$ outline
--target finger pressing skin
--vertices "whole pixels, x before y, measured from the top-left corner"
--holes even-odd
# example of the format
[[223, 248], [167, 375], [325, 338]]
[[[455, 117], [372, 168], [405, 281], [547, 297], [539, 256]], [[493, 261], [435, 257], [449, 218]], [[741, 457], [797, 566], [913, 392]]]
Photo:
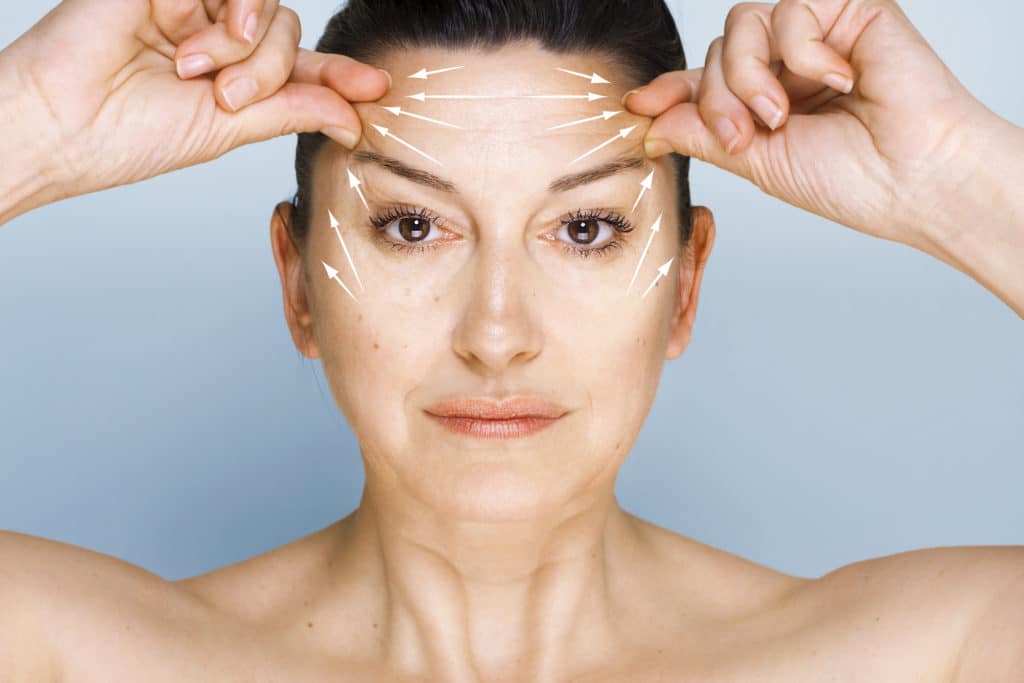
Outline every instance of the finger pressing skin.
[[214, 82], [214, 94], [220, 106], [228, 111], [237, 111], [253, 102], [266, 98], [275, 92], [288, 81], [296, 59], [300, 36], [299, 19], [292, 10], [282, 7], [278, 11], [268, 32], [253, 55], [244, 61], [221, 70]]
[[645, 86], [627, 93], [622, 100], [623, 105], [631, 112], [642, 116], [655, 117], [672, 107], [683, 102], [695, 102], [704, 69], [699, 68], [683, 71], [673, 71], [662, 74]]
[[822, 83], [840, 92], [847, 94], [852, 91], [855, 75], [849, 63], [824, 41], [827, 30], [807, 2], [798, 0], [783, 0], [774, 9], [771, 16], [771, 29], [777, 43], [779, 53], [787, 68], [795, 74]]
[[206, 13], [202, 0], [151, 0], [151, 10], [154, 23], [167, 39], [175, 44], [179, 44], [190, 36], [202, 31], [210, 26], [211, 22]]
[[222, 22], [215, 23], [179, 44], [175, 54], [176, 68], [180, 77], [187, 79], [243, 61], [252, 54], [264, 38], [278, 11], [278, 0], [259, 0], [262, 9], [252, 34], [252, 41], [233, 36], [227, 24]]
[[352, 150], [361, 138], [362, 124], [354, 108], [331, 88], [303, 83], [287, 83], [273, 95], [246, 108], [231, 116], [228, 124], [234, 131], [234, 147], [288, 134], [320, 131]]
[[698, 98], [698, 106], [703, 120], [715, 133], [724, 149], [730, 154], [734, 151], [744, 149], [754, 135], [755, 126], [748, 107], [727, 86], [722, 66], [723, 38], [719, 37], [712, 42], [709, 48], [703, 77]]
[[358, 61], [344, 55], [330, 54], [300, 49], [291, 78], [292, 82], [327, 86], [331, 88], [347, 101], [354, 102], [374, 102], [384, 96], [391, 87], [391, 77], [387, 72]]
[[749, 3], [736, 6], [730, 14], [726, 26], [722, 55], [722, 68], [728, 88], [756, 113], [763, 123], [774, 130], [784, 122], [789, 106], [789, 97], [770, 66], [778, 57], [772, 46], [773, 40], [769, 29], [770, 16], [773, 5], [762, 3]]

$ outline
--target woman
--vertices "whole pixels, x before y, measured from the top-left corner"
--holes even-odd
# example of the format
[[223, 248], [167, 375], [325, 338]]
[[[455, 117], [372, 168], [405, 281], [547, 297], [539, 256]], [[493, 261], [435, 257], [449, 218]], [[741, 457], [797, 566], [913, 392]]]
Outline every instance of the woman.
[[[785, 575], [650, 525], [618, 507], [613, 482], [653, 400], [664, 359], [680, 356], [691, 338], [703, 271], [714, 243], [714, 220], [706, 207], [689, 207], [685, 160], [665, 153], [697, 156], [749, 178], [774, 195], [869, 234], [905, 242], [962, 269], [1024, 315], [1024, 220], [1006, 178], [1021, 178], [1024, 133], [987, 111], [955, 82], [893, 3], [790, 2], [738, 6], [702, 70], [687, 71], [674, 25], [662, 3], [454, 2], [411, 8], [399, 1], [355, 1], [333, 19], [315, 54], [298, 51], [295, 15], [271, 3], [122, 3], [101, 16], [109, 37], [82, 79], [36, 58], [76, 35], [95, 1], [66, 2], [0, 57], [1, 82], [26, 84], [2, 105], [19, 134], [0, 151], [23, 162], [4, 168], [3, 221], [52, 199], [124, 183], [211, 158], [241, 143], [299, 131], [299, 196], [273, 213], [272, 236], [289, 329], [304, 355], [322, 360], [334, 398], [360, 440], [367, 481], [359, 510], [315, 534], [234, 566], [173, 584], [113, 559], [20, 534], [2, 537], [0, 675], [12, 680], [416, 680], [471, 681], [653, 680], [1013, 680], [1020, 676], [1024, 555], [1020, 548], [940, 549], [856, 563], [814, 580]], [[589, 100], [569, 72], [598, 75], [584, 89], [629, 109], [606, 119]], [[910, 112], [892, 92], [896, 63], [901, 82], [926, 83]], [[150, 143], [155, 120], [181, 126], [181, 147]], [[395, 75], [440, 70], [426, 81], [386, 78], [364, 61]], [[980, 213], [994, 218], [969, 236], [957, 228]], [[117, 163], [117, 150], [147, 150], [136, 164]], [[59, 142], [67, 149], [58, 165], [40, 162]], [[652, 170], [659, 181], [636, 202], [637, 189]], [[47, 115], [64, 124], [41, 131], [32, 122]], [[150, 109], [117, 116], [128, 104]]]

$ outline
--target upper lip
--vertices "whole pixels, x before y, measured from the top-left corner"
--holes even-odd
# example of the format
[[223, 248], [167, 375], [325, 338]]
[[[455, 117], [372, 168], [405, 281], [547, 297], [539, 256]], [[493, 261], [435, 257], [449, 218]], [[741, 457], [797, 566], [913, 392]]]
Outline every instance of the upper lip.
[[498, 400], [487, 397], [471, 397], [465, 396], [445, 400], [434, 404], [426, 409], [428, 413], [442, 417], [456, 417], [497, 420], [535, 417], [552, 419], [561, 417], [568, 411], [563, 407], [541, 398], [524, 396]]

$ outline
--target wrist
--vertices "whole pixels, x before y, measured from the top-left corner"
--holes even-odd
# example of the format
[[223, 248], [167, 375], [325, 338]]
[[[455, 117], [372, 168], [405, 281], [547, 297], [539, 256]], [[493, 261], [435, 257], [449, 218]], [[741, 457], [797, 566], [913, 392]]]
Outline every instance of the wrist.
[[50, 117], [41, 115], [42, 105], [34, 95], [34, 90], [26, 84], [19, 69], [12, 63], [8, 55], [0, 54], [0, 124], [5, 132], [0, 138], [0, 226], [30, 210], [62, 198], [56, 178], [59, 167], [55, 146], [50, 144], [53, 131], [46, 130], [45, 123]]
[[1024, 130], [986, 110], [984, 116], [975, 117], [957, 129], [955, 152], [946, 163], [936, 165], [942, 177], [936, 176], [931, 195], [923, 216], [919, 216], [918, 231], [925, 243], [924, 250], [976, 280], [1024, 316], [1024, 280], [1021, 276], [1024, 259], [1024, 204], [1018, 195], [1017, 185], [1024, 176]]

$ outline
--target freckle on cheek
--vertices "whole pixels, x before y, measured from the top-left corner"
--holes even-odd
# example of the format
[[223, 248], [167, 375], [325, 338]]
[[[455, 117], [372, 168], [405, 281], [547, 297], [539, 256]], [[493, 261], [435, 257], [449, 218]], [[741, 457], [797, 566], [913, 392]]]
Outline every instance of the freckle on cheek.
[[378, 343], [375, 342], [374, 345], [373, 344], [375, 350], [379, 350], [380, 347]]
[[363, 320], [363, 316], [361, 313], [358, 318], [358, 321], [362, 322], [361, 321]]
[[437, 303], [440, 301], [440, 297], [435, 295], [434, 298], [434, 302]]

